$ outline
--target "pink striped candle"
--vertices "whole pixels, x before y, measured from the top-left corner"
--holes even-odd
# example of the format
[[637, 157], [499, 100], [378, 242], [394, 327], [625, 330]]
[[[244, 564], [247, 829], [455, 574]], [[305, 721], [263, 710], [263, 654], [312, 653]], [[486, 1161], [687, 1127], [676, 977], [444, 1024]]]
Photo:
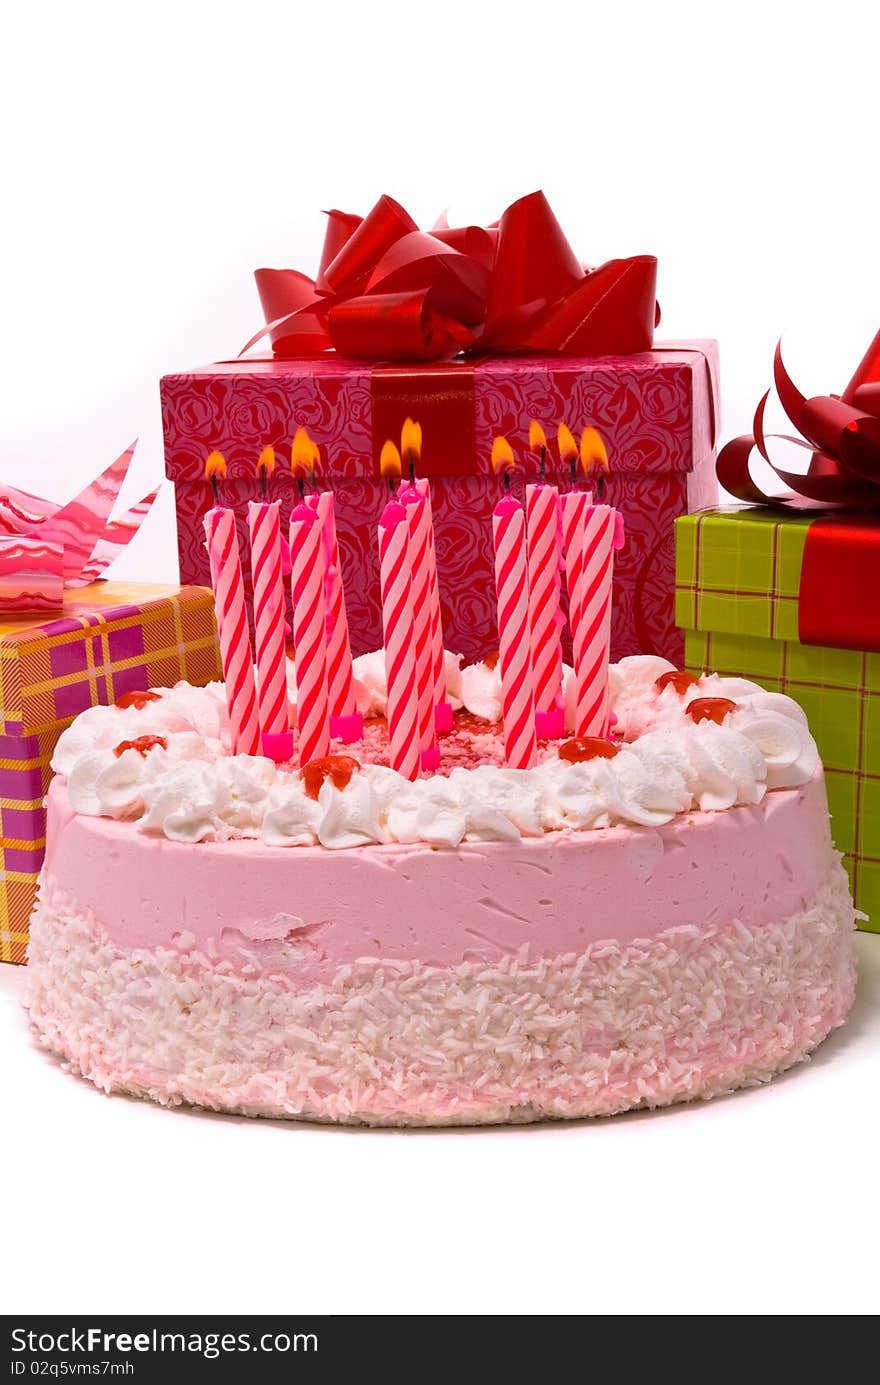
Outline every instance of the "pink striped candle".
[[280, 514], [280, 501], [249, 502], [248, 515], [251, 544], [251, 563], [254, 594], [254, 611], [258, 706], [264, 753], [279, 762], [290, 758], [293, 749], [287, 688], [284, 591]]
[[571, 492], [564, 497], [563, 521], [576, 694], [575, 734], [579, 736], [607, 736], [609, 729], [608, 675], [615, 512], [610, 506], [591, 504], [591, 495], [585, 492]]
[[204, 521], [225, 683], [226, 698], [232, 734], [232, 747], [235, 754], [257, 755], [261, 748], [259, 719], [250, 640], [244, 594], [244, 588], [234, 516], [230, 510], [218, 505], [207, 512]]
[[330, 745], [330, 723], [327, 669], [327, 614], [325, 584], [325, 565], [322, 528], [315, 509], [300, 501], [291, 514], [289, 537], [291, 556], [294, 655], [297, 689], [298, 758], [300, 767], [326, 756]]
[[351, 655], [335, 521], [335, 504], [331, 490], [315, 491], [306, 496], [304, 490], [307, 478], [314, 486], [316, 473], [320, 464], [320, 449], [304, 427], [298, 427], [291, 444], [291, 467], [297, 479], [301, 501], [314, 510], [320, 522], [324, 557], [325, 602], [328, 622], [327, 649], [331, 736], [350, 742], [359, 739], [363, 729], [363, 719], [357, 712], [355, 704]]
[[416, 669], [414, 616], [412, 606], [409, 555], [409, 526], [405, 507], [393, 500], [384, 509], [379, 525], [380, 574], [387, 689], [387, 716], [392, 767], [407, 779], [416, 780], [420, 769], [419, 699]]
[[[430, 486], [427, 478], [416, 479], [415, 473], [421, 457], [422, 429], [419, 423], [407, 417], [401, 429], [401, 451], [410, 469], [409, 493], [417, 492], [424, 502], [424, 515], [420, 518], [427, 538], [427, 546], [421, 555], [421, 535], [414, 532], [415, 515], [410, 513], [411, 535], [411, 552], [414, 562], [414, 593], [422, 574], [420, 570], [423, 563], [427, 595], [428, 611], [429, 679], [433, 709], [432, 741], [434, 732], [452, 729], [452, 708], [447, 699], [447, 692], [435, 544]], [[432, 759], [439, 758], [432, 749], [429, 754]], [[425, 716], [420, 703], [420, 717]]]
[[529, 595], [524, 511], [513, 496], [507, 492], [495, 507], [493, 515], [493, 532], [495, 551], [495, 573], [498, 611], [499, 663], [501, 680], [506, 762], [511, 767], [525, 769], [535, 765], [537, 754], [533, 684], [529, 632]]
[[322, 528], [325, 558], [327, 566], [328, 616], [328, 686], [330, 703], [331, 733], [348, 744], [359, 739], [363, 729], [363, 718], [357, 711], [354, 692], [351, 649], [335, 519], [335, 503], [332, 491], [325, 490], [318, 493], [316, 509]]
[[527, 549], [529, 588], [529, 619], [537, 728], [540, 736], [557, 737], [564, 733], [564, 715], [562, 707], [562, 651], [561, 634], [563, 623], [561, 599], [562, 540], [558, 488], [543, 482], [526, 487]]
[[442, 619], [440, 605], [434, 528], [429, 480], [420, 477], [414, 484], [424, 498], [429, 538], [429, 592], [431, 635], [431, 661], [435, 723], [437, 730], [450, 730], [452, 725], [452, 707], [448, 700], [445, 664]]
[[439, 752], [436, 745], [435, 710], [435, 688], [432, 635], [431, 586], [431, 529], [429, 513], [424, 496], [413, 482], [398, 491], [397, 501], [405, 507], [407, 514], [416, 670], [419, 704], [419, 738], [423, 767], [435, 770], [439, 765]]

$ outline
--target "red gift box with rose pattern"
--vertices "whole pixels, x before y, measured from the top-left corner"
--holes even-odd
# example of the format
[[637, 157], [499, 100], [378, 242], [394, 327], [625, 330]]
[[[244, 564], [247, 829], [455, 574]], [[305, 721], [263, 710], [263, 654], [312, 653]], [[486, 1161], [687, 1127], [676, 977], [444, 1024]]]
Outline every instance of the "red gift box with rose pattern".
[[[229, 466], [220, 501], [236, 510], [242, 552], [247, 552], [247, 501], [258, 496], [256, 460], [263, 446], [272, 445], [281, 461], [270, 481], [270, 498], [281, 498], [284, 524], [296, 499], [296, 484], [288, 466], [291, 437], [304, 425], [322, 450], [322, 484], [333, 488], [353, 653], [361, 653], [382, 645], [376, 526], [388, 493], [378, 471], [383, 440], [397, 438], [406, 416], [421, 422], [424, 442], [418, 473], [431, 479], [445, 645], [473, 660], [494, 649], [497, 643], [491, 516], [499, 488], [488, 463], [495, 434], [506, 434], [519, 461], [515, 491], [537, 475], [537, 460], [527, 452], [529, 421], [537, 418], [553, 440], [558, 422], [565, 422], [577, 435], [585, 424], [596, 426], [604, 438], [613, 470], [605, 498], [624, 513], [627, 541], [615, 560], [612, 657], [653, 651], [681, 664], [684, 638], [674, 624], [674, 519], [716, 502], [715, 440], [718, 423], [717, 344], [709, 340], [659, 344], [651, 352], [607, 357], [513, 356], [444, 364], [383, 366], [346, 362], [333, 355], [299, 360], [244, 358], [162, 378], [161, 393], [167, 476], [175, 483], [181, 582], [198, 584], [210, 581], [201, 519], [213, 500], [202, 470], [208, 452], [221, 449]], [[572, 483], [552, 444], [547, 475], [565, 490]]]

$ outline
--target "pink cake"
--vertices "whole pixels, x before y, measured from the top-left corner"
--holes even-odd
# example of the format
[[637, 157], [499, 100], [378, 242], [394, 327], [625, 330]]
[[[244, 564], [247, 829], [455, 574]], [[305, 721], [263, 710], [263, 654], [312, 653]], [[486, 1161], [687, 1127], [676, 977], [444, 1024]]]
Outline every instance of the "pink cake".
[[[854, 994], [853, 907], [845, 874], [831, 843], [822, 768], [802, 711], [793, 701], [737, 679], [671, 677], [665, 660], [635, 657], [611, 668], [616, 742], [544, 744], [535, 770], [503, 768], [496, 673], [486, 665], [449, 673], [460, 712], [442, 747], [441, 771], [410, 784], [384, 765], [384, 721], [374, 716], [360, 745], [338, 749], [356, 758], [305, 774], [260, 758], [230, 756], [222, 688], [165, 690], [141, 707], [94, 708], [80, 716], [59, 742], [50, 794], [47, 854], [31, 936], [27, 1005], [40, 1040], [102, 1089], [250, 1114], [387, 1125], [457, 1124], [581, 1117], [712, 1096], [766, 1080], [801, 1059], [844, 1019]], [[362, 711], [381, 714], [384, 699], [381, 657], [355, 661]]]

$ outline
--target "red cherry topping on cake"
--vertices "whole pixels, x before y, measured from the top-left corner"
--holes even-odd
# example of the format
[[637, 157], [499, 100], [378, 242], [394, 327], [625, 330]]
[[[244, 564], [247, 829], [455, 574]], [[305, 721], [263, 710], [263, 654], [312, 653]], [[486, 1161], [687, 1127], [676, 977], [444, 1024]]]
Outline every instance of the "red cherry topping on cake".
[[727, 716], [738, 709], [738, 704], [726, 698], [698, 698], [690, 702], [685, 709], [685, 713], [692, 718], [695, 724], [709, 719], [720, 726]]
[[657, 678], [654, 685], [658, 692], [662, 692], [666, 687], [671, 685], [680, 696], [684, 696], [688, 689], [702, 681], [695, 675], [679, 670], [670, 670]]
[[597, 758], [613, 759], [619, 752], [619, 746], [607, 739], [595, 737], [576, 737], [558, 746], [558, 757], [572, 763], [581, 763]]
[[361, 769], [360, 762], [355, 758], [344, 755], [332, 755], [311, 761], [301, 769], [301, 777], [308, 797], [317, 801], [322, 784], [329, 778], [337, 789], [342, 790], [348, 785], [353, 775]]
[[138, 752], [141, 756], [146, 757], [150, 750], [158, 746], [167, 750], [167, 742], [164, 737], [157, 735], [144, 735], [135, 739], [121, 742], [114, 748], [114, 754], [118, 759], [127, 749], [132, 749]]
[[119, 708], [131, 708], [142, 709], [150, 702], [161, 700], [158, 693], [148, 690], [131, 690], [121, 695], [115, 702], [115, 706]]

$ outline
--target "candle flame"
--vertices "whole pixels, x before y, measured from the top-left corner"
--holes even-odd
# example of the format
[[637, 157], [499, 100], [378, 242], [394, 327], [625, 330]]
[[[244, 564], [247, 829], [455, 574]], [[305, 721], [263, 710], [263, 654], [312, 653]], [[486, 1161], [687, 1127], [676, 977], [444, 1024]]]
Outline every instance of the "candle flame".
[[261, 452], [257, 462], [257, 470], [260, 475], [267, 477], [273, 473], [276, 462], [274, 448], [270, 446], [266, 446]]
[[578, 455], [578, 448], [573, 435], [565, 424], [560, 424], [557, 431], [558, 443], [561, 461], [571, 463]]
[[227, 476], [227, 464], [224, 455], [219, 450], [215, 450], [210, 453], [205, 462], [204, 473], [206, 479], [218, 478], [223, 479]]
[[419, 423], [407, 418], [403, 425], [401, 435], [401, 451], [402, 455], [416, 464], [419, 460], [421, 455], [422, 441], [422, 429]]
[[383, 444], [380, 457], [380, 472], [382, 477], [386, 479], [393, 479], [401, 477], [402, 467], [400, 453], [395, 443], [389, 439]]
[[499, 475], [513, 468], [515, 464], [513, 450], [505, 437], [499, 435], [494, 439], [491, 454], [491, 464], [495, 474]]
[[312, 476], [315, 468], [317, 449], [307, 430], [303, 427], [298, 427], [294, 436], [291, 447], [291, 467], [294, 474], [301, 479]]
[[592, 479], [595, 475], [606, 477], [610, 475], [610, 465], [605, 445], [601, 436], [594, 427], [586, 427], [582, 434], [580, 448], [580, 464], [582, 472], [587, 479]]
[[529, 432], [529, 447], [531, 452], [535, 453], [539, 453], [546, 449], [547, 445], [547, 441], [544, 429], [538, 421], [533, 419], [530, 423]]

